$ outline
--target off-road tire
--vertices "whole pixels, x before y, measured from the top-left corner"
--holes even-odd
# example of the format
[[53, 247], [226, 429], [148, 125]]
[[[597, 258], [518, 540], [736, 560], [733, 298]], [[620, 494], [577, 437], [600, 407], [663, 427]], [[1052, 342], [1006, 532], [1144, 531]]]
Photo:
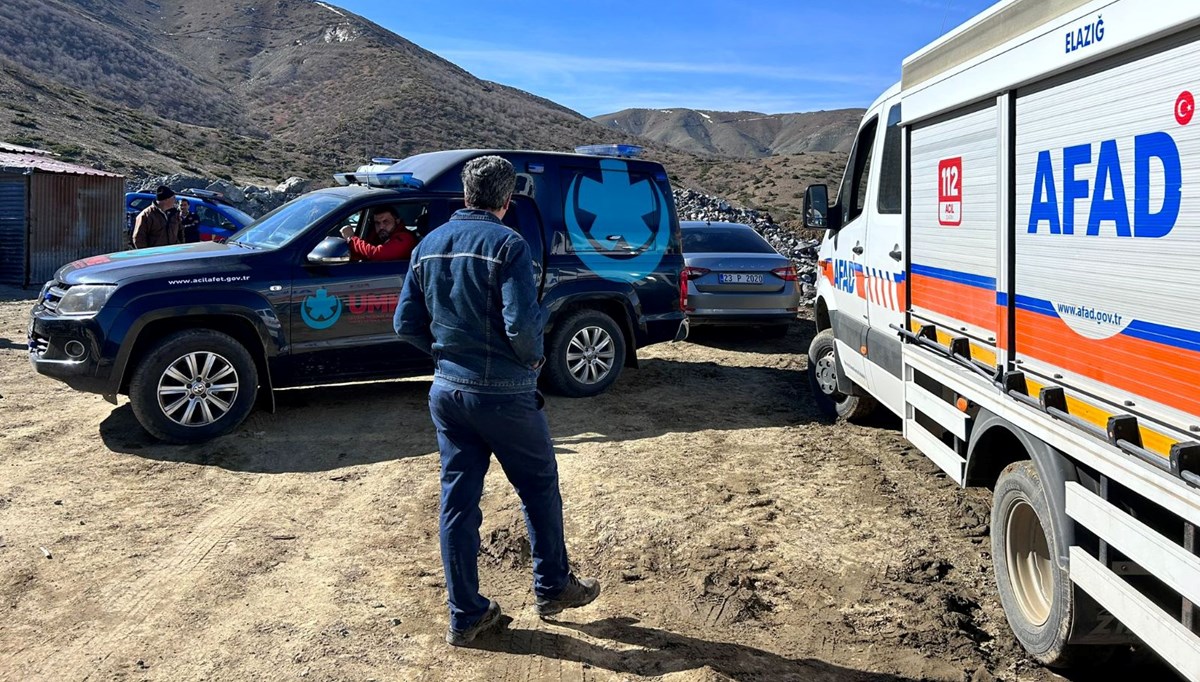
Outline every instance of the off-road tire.
[[[157, 342], [140, 360], [132, 376], [129, 387], [129, 396], [134, 413], [140, 424], [153, 436], [165, 442], [183, 444], [205, 442], [231, 432], [241, 424], [253, 409], [258, 391], [258, 370], [253, 358], [246, 348], [231, 336], [214, 330], [199, 329], [174, 333]], [[228, 403], [230, 408], [205, 425], [189, 426], [179, 423], [168, 415], [159, 400], [160, 382], [172, 366], [192, 353], [215, 354], [233, 369], [232, 376], [236, 377], [237, 389]]]
[[[604, 392], [617, 380], [624, 366], [627, 342], [620, 326], [607, 314], [594, 310], [579, 310], [568, 315], [554, 328], [548, 341], [546, 365], [543, 371], [543, 381], [547, 391], [560, 395], [577, 398], [594, 396]], [[578, 345], [572, 348], [572, 341], [579, 339], [584, 330], [602, 330], [611, 343], [611, 365], [607, 373], [593, 383], [582, 381], [572, 369], [578, 366], [578, 360], [568, 361], [568, 354], [579, 350]], [[602, 352], [607, 356], [610, 350], [606, 345]]]
[[830, 418], [840, 418], [850, 421], [859, 421], [865, 419], [877, 409], [878, 403], [874, 398], [868, 395], [846, 395], [836, 390], [830, 379], [830, 371], [836, 377], [836, 368], [834, 335], [832, 329], [826, 329], [816, 335], [810, 345], [808, 356], [808, 375], [811, 390], [818, 408]]
[[[993, 566], [1002, 606], [1013, 633], [1028, 653], [1044, 665], [1061, 668], [1075, 666], [1081, 659], [1080, 652], [1109, 653], [1108, 647], [1068, 646], [1077, 616], [1075, 589], [1066, 571], [1059, 568], [1053, 557], [1057, 541], [1041, 479], [1033, 462], [1026, 460], [1010, 464], [1001, 473], [994, 489], [991, 519], [991, 539]], [[1020, 557], [1046, 552], [1049, 562], [1040, 562], [1042, 571], [1030, 570], [1033, 563]], [[1044, 576], [1046, 582], [1027, 579], [1031, 575]], [[1015, 551], [1019, 567], [1014, 570], [1011, 559]], [[1023, 551], [1023, 547], [1035, 548], [1033, 552]], [[1036, 524], [1031, 525], [1034, 520], [1030, 513], [1036, 514]], [[1030, 587], [1032, 581], [1041, 587]], [[1040, 529], [1041, 537], [1034, 536]]]

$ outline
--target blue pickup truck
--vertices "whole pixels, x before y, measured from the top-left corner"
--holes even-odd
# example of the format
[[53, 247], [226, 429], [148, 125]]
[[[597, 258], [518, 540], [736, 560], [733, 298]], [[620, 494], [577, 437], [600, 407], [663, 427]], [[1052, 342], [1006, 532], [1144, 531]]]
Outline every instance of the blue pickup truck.
[[31, 313], [28, 336], [31, 365], [40, 373], [115, 402], [118, 394], [128, 395], [139, 422], [153, 435], [168, 442], [202, 442], [231, 432], [259, 402], [273, 409], [272, 389], [423, 375], [433, 371], [430, 357], [397, 339], [391, 322], [409, 262], [353, 262], [339, 231], [348, 225], [361, 237], [376, 211], [388, 207], [419, 240], [463, 205], [460, 171], [467, 160], [494, 153], [509, 159], [518, 171], [518, 187], [504, 222], [531, 245], [547, 333], [543, 384], [553, 392], [581, 398], [608, 390], [626, 366], [635, 366], [639, 347], [685, 338], [688, 328], [681, 302], [682, 255], [679, 225], [666, 172], [660, 164], [628, 157], [519, 151], [454, 150], [418, 155], [369, 172], [340, 174], [343, 185], [308, 193], [259, 219], [223, 243], [202, 242], [101, 255], [67, 264], [45, 285]]

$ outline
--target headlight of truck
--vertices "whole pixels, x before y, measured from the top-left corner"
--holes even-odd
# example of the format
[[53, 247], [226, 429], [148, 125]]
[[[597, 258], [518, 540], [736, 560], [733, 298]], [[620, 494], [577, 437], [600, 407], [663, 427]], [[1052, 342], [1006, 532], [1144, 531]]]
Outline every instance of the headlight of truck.
[[109, 299], [117, 287], [113, 285], [80, 285], [68, 289], [58, 305], [57, 312], [62, 315], [93, 315], [99, 311]]

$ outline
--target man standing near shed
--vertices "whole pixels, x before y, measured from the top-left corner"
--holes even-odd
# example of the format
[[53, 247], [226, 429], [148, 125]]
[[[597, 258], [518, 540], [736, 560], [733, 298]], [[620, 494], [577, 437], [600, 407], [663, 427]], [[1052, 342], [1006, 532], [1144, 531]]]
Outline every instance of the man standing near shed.
[[132, 235], [133, 247], [137, 249], [184, 243], [183, 231], [178, 211], [174, 210], [176, 202], [175, 192], [163, 184], [156, 189], [156, 201], [138, 214]]
[[507, 211], [516, 180], [513, 164], [498, 156], [486, 156], [467, 162], [462, 173], [466, 208], [455, 213], [448, 223], [432, 231], [415, 249], [394, 320], [395, 331], [403, 339], [434, 356], [436, 372], [429, 399], [441, 456], [440, 542], [450, 606], [449, 645], [464, 646], [500, 622], [500, 605], [480, 595], [477, 564], [482, 516], [479, 506], [485, 478], [493, 452], [521, 500], [530, 538], [537, 612], [543, 617], [593, 602], [601, 590], [596, 579], [578, 579], [569, 571], [557, 467], [542, 400], [535, 387], [543, 358], [543, 324], [529, 247], [523, 238], [500, 222]]

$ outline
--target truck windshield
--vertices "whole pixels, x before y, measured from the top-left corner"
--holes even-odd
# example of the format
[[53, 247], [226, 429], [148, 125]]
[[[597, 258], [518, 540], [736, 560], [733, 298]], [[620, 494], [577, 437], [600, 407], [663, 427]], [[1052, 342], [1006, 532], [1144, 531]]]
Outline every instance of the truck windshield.
[[230, 243], [241, 244], [262, 248], [275, 249], [286, 245], [305, 231], [308, 227], [324, 218], [344, 204], [344, 197], [333, 195], [316, 193], [300, 197], [276, 209], [231, 237]]

